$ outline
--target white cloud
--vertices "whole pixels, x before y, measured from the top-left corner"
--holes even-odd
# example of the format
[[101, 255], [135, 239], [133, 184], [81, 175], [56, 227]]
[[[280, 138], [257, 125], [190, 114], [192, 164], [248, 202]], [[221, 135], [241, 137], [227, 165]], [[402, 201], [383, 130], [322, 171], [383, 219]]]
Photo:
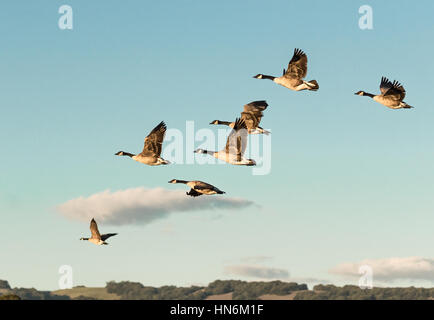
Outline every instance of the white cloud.
[[57, 206], [57, 211], [71, 219], [88, 222], [93, 218], [102, 223], [116, 225], [139, 224], [148, 224], [155, 220], [164, 218], [175, 212], [181, 212], [201, 210], [234, 209], [244, 208], [254, 204], [252, 201], [224, 196], [203, 196], [195, 198], [186, 195], [186, 192], [181, 190], [174, 191], [161, 188], [148, 189], [141, 187], [112, 192], [108, 190], [91, 195], [87, 197], [80, 197], [66, 202]]
[[434, 259], [415, 257], [405, 257], [403, 258], [368, 259], [357, 263], [343, 263], [331, 269], [330, 273], [352, 278], [361, 276], [358, 271], [360, 266], [367, 265], [371, 267], [373, 271], [373, 279], [388, 282], [392, 282], [395, 280], [423, 280], [434, 281]]
[[227, 274], [235, 275], [244, 277], [248, 277], [260, 279], [276, 280], [281, 279], [289, 279], [289, 273], [287, 270], [255, 265], [232, 265], [230, 266], [226, 266], [224, 270]]

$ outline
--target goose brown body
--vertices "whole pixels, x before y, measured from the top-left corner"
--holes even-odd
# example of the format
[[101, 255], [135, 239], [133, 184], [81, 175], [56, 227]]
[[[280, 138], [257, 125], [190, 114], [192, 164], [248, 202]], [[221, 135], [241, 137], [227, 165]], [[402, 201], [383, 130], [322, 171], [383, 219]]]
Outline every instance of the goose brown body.
[[162, 144], [165, 136], [166, 128], [167, 130], [166, 124], [162, 121], [153, 129], [145, 139], [143, 148], [142, 152], [137, 155], [122, 151], [117, 152], [115, 155], [122, 156], [129, 156], [134, 160], [141, 163], [152, 166], [163, 165], [169, 164], [169, 161], [165, 160], [161, 158]]
[[219, 151], [211, 151], [202, 149], [198, 149], [194, 151], [195, 153], [208, 154], [218, 159], [234, 165], [238, 165], [253, 166], [257, 163], [252, 159], [246, 159], [244, 156], [245, 151], [247, 146], [248, 134], [247, 128], [244, 120], [237, 118], [235, 122], [234, 126], [227, 139], [226, 145], [224, 149]]
[[258, 74], [253, 78], [260, 79], [268, 79], [280, 85], [292, 90], [297, 91], [307, 90], [316, 91], [319, 89], [319, 85], [317, 81], [313, 80], [307, 81], [303, 80], [307, 74], [307, 61], [308, 63], [307, 55], [300, 49], [296, 48], [286, 70], [284, 68], [282, 76], [278, 77], [271, 76], [262, 74]]
[[96, 223], [95, 219], [92, 219], [90, 225], [91, 234], [91, 238], [82, 238], [79, 240], [83, 240], [88, 241], [97, 245], [108, 245], [108, 243], [104, 240], [106, 240], [111, 237], [117, 235], [117, 233], [110, 233], [101, 235], [98, 229], [97, 223]]
[[[247, 130], [249, 134], [267, 134], [271, 133], [259, 126], [260, 123], [263, 116], [263, 111], [269, 106], [265, 100], [260, 100], [258, 101], [254, 101], [248, 104], [244, 105], [243, 113], [241, 111], [241, 119], [245, 122]], [[218, 120], [214, 120], [209, 124], [222, 125], [227, 125], [233, 129], [235, 125], [235, 122], [223, 121]]]
[[172, 184], [180, 183], [185, 184], [191, 188], [189, 192], [185, 193], [188, 195], [195, 197], [202, 195], [224, 194], [225, 192], [210, 184], [205, 182], [196, 180], [194, 181], [188, 181], [184, 180], [172, 179], [169, 183], [174, 183]]
[[406, 97], [406, 92], [402, 84], [395, 80], [392, 82], [388, 79], [386, 77], [382, 77], [380, 84], [380, 94], [376, 95], [363, 91], [359, 91], [355, 93], [357, 95], [371, 97], [375, 101], [391, 109], [408, 109], [414, 108], [402, 100]]

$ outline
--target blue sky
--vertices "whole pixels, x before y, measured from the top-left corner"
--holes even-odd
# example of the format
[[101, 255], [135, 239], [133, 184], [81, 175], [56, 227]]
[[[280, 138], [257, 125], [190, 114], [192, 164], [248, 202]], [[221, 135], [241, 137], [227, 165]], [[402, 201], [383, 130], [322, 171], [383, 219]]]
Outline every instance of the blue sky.
[[[292, 278], [316, 278], [341, 283], [342, 279], [327, 272], [340, 263], [394, 257], [432, 257], [433, 232], [434, 131], [432, 124], [434, 109], [431, 102], [433, 42], [432, 1], [395, 1], [392, 7], [389, 2], [325, 1], [296, 2], [292, 1], [182, 1], [161, 3], [140, 1], [74, 1], [66, 2], [73, 8], [74, 30], [60, 30], [58, 9], [64, 1], [37, 2], [9, 1], [0, 3], [0, 60], [2, 160], [0, 190], [0, 279], [7, 279], [14, 286], [56, 289], [61, 265], [72, 265], [75, 285], [101, 286], [110, 280], [139, 281], [148, 285], [207, 283], [216, 279], [239, 278], [224, 272], [226, 266], [242, 264], [246, 257], [270, 256], [260, 266], [288, 270]], [[139, 152], [145, 135], [163, 119], [170, 128], [185, 129], [185, 120], [194, 120], [196, 127], [208, 128], [213, 119], [229, 120], [238, 114], [245, 103], [263, 98], [270, 104], [261, 123], [272, 130], [272, 171], [266, 176], [253, 176], [250, 169], [226, 165], [173, 165], [162, 167], [149, 167], [112, 155], [119, 150]], [[121, 226], [100, 225], [101, 231], [119, 232], [108, 247], [98, 247], [77, 240], [89, 233], [87, 223], [67, 219], [56, 211], [56, 205], [81, 196], [88, 196], [109, 189], [113, 191], [137, 187], [178, 189], [166, 183], [173, 178], [197, 179], [210, 182], [226, 191], [228, 196], [251, 200], [259, 205], [240, 210], [181, 212], [147, 225]], [[309, 54], [308, 79], [317, 79], [320, 85], [319, 92], [293, 92], [270, 82], [251, 79], [257, 73], [280, 75], [296, 46]], [[406, 102], [416, 107], [410, 110], [390, 110], [366, 98], [353, 95], [359, 89], [377, 94], [381, 76], [399, 80], [407, 90]], [[373, 6], [374, 30], [360, 30], [358, 9], [363, 3]]]

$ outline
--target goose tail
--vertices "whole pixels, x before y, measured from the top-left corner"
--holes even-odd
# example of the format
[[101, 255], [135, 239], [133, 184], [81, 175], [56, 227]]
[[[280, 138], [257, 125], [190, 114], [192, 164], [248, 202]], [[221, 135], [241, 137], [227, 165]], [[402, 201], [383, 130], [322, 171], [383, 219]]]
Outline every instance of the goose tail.
[[158, 158], [157, 163], [161, 165], [166, 165], [171, 164], [171, 162], [167, 160], [160, 158]]
[[316, 80], [312, 80], [310, 81], [305, 81], [304, 83], [308, 86], [308, 90], [315, 91], [317, 91], [319, 89], [319, 85], [317, 81]]
[[414, 108], [413, 106], [406, 104], [408, 103], [403, 102], [403, 104], [402, 102], [403, 108], [409, 109]]
[[263, 134], [268, 135], [272, 132], [266, 130], [261, 127], [257, 127], [256, 129], [250, 130], [249, 129], [249, 134]]

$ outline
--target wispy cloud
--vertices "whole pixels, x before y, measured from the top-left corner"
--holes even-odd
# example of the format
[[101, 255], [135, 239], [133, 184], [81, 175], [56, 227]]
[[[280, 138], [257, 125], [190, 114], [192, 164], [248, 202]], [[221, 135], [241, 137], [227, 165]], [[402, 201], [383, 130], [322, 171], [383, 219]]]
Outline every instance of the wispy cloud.
[[225, 267], [224, 272], [227, 274], [253, 278], [259, 279], [276, 280], [280, 280], [289, 279], [289, 272], [284, 269], [273, 268], [264, 266], [252, 265], [231, 265]]
[[114, 225], [143, 224], [148, 224], [158, 219], [163, 219], [176, 212], [181, 212], [202, 210], [239, 209], [254, 205], [252, 201], [224, 196], [204, 196], [196, 198], [192, 198], [186, 195], [184, 191], [180, 190], [174, 191], [161, 188], [147, 189], [143, 187], [138, 187], [112, 192], [108, 190], [85, 197], [75, 198], [57, 206], [57, 211], [71, 219], [87, 222], [94, 218], [99, 222]]
[[274, 258], [270, 256], [266, 256], [258, 255], [259, 256], [254, 256], [244, 257], [240, 258], [240, 261], [244, 263], [253, 264], [261, 263], [272, 260]]
[[359, 267], [363, 265], [367, 265], [371, 267], [373, 271], [373, 278], [385, 282], [392, 282], [396, 280], [423, 280], [434, 281], [434, 259], [418, 257], [404, 257], [402, 258], [368, 259], [357, 263], [343, 263], [331, 269], [330, 272], [331, 273], [346, 277], [360, 277], [359, 271]]

